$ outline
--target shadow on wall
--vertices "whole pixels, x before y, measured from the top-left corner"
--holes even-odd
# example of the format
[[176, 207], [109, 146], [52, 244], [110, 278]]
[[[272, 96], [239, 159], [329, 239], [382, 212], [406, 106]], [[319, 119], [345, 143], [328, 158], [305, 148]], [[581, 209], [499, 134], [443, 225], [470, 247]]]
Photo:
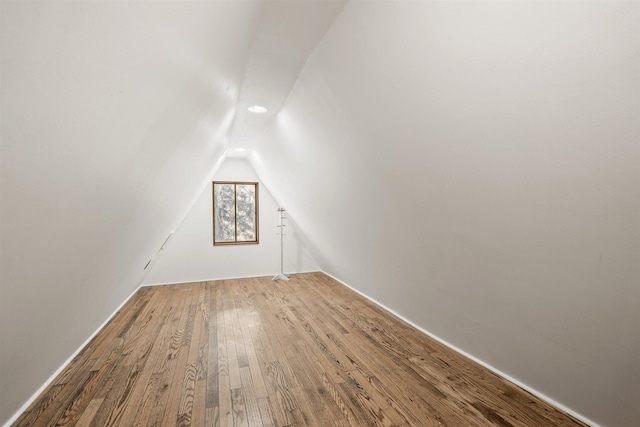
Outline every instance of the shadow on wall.
[[284, 249], [286, 260], [295, 267], [294, 271], [303, 271], [305, 264], [305, 259], [313, 259], [321, 269], [324, 264], [324, 260], [320, 254], [312, 253], [306, 248], [313, 248], [313, 244], [308, 236], [296, 222], [291, 217], [289, 212], [287, 212], [287, 220], [293, 232], [291, 234], [295, 243], [295, 254], [292, 256], [287, 256], [287, 242], [285, 238]]

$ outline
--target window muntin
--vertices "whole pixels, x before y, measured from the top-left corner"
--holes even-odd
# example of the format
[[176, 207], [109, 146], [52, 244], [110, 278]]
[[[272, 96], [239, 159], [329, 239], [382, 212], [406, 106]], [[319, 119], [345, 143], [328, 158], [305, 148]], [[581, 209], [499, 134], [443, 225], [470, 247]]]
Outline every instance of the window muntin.
[[239, 182], [213, 181], [213, 213], [214, 245], [243, 244], [258, 243], [258, 182]]

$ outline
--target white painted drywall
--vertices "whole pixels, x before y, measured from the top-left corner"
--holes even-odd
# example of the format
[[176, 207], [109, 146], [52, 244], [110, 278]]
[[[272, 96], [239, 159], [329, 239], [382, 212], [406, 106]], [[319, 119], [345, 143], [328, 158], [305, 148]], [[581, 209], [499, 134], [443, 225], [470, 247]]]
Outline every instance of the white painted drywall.
[[[280, 272], [280, 238], [277, 234], [280, 215], [277, 210], [279, 206], [266, 185], [259, 179], [248, 160], [230, 158], [225, 160], [214, 176], [214, 180], [223, 181], [236, 181], [259, 182], [259, 244], [245, 245], [213, 246], [212, 241], [213, 228], [212, 219], [212, 194], [211, 183], [202, 193], [183, 223], [177, 230], [154, 262], [153, 268], [144, 281], [144, 285], [177, 283], [195, 281], [254, 276], [274, 275]], [[289, 215], [285, 221], [284, 252], [284, 273], [292, 273], [319, 270], [318, 266], [309, 253], [296, 230], [293, 218]]]
[[[640, 234], [638, 134], [638, 2], [349, 2], [304, 71], [284, 110], [250, 159], [262, 180], [295, 220], [301, 241], [322, 268], [430, 331], [592, 419], [610, 426], [634, 425], [638, 416], [640, 341]], [[142, 269], [200, 194], [213, 165], [221, 159], [262, 2], [0, 2], [0, 7], [0, 174], [0, 420], [6, 420], [119, 305], [142, 280]]]
[[325, 270], [431, 332], [595, 422], [610, 426], [635, 426], [640, 416], [640, 58], [638, 2], [349, 2], [306, 65], [282, 112], [255, 151], [254, 165], [308, 235], [314, 257]]
[[225, 135], [231, 128], [238, 93], [262, 2], [2, 2], [0, 6], [1, 87], [0, 108], [1, 125], [0, 240], [0, 423], [7, 421], [141, 283], [146, 262], [154, 255], [170, 231], [177, 226], [203, 188], [212, 167], [225, 151]]

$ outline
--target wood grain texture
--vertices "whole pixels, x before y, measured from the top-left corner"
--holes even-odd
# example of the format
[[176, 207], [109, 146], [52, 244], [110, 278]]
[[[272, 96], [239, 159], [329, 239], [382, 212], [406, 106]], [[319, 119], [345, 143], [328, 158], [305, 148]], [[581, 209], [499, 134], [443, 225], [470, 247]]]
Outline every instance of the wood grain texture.
[[580, 426], [585, 425], [425, 335], [320, 272], [294, 275], [289, 282], [272, 282], [269, 277], [204, 282], [141, 288], [14, 424], [18, 426], [234, 426], [262, 427], [307, 426]]

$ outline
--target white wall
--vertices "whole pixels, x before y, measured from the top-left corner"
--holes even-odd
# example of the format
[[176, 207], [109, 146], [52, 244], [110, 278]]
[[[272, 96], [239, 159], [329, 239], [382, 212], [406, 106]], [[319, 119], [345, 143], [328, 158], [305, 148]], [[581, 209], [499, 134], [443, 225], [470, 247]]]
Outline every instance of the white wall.
[[609, 426], [635, 426], [640, 418], [640, 158], [640, 90], [639, 2], [568, 2], [349, 2], [308, 62], [285, 107], [257, 150], [254, 163], [313, 243], [312, 252], [322, 268], [438, 336], [596, 422]]
[[[284, 109], [250, 160], [259, 176], [295, 221], [301, 243], [322, 268], [436, 334], [573, 409], [607, 426], [635, 425], [640, 381], [640, 231], [638, 2], [349, 2], [307, 65]], [[222, 157], [261, 2], [2, 2], [0, 6], [0, 143], [0, 421], [6, 421], [143, 280], [143, 268], [206, 185], [212, 166]], [[178, 244], [198, 254], [200, 273], [228, 274], [208, 264], [208, 252], [198, 251], [185, 227], [183, 238], [176, 235], [155, 266]], [[170, 269], [167, 262], [167, 281], [192, 280]]]
[[[273, 275], [280, 272], [280, 238], [277, 234], [280, 215], [277, 210], [280, 206], [273, 197], [268, 188], [259, 178], [250, 163], [243, 159], [225, 159], [213, 180], [224, 181], [236, 181], [259, 182], [259, 244], [219, 246], [213, 246], [212, 241], [213, 228], [212, 219], [212, 191], [211, 184], [204, 190], [184, 221], [155, 261], [151, 271], [144, 281], [145, 285], [174, 283], [238, 277]], [[296, 230], [293, 218], [289, 215], [285, 221], [284, 260], [284, 273], [292, 273], [319, 270], [318, 266], [309, 253]]]
[[177, 226], [204, 186], [212, 167], [225, 150], [225, 135], [231, 127], [238, 90], [246, 68], [246, 61], [261, 2], [0, 2], [1, 83], [0, 230], [0, 424], [8, 420], [141, 283], [146, 262], [154, 255], [171, 229]]

